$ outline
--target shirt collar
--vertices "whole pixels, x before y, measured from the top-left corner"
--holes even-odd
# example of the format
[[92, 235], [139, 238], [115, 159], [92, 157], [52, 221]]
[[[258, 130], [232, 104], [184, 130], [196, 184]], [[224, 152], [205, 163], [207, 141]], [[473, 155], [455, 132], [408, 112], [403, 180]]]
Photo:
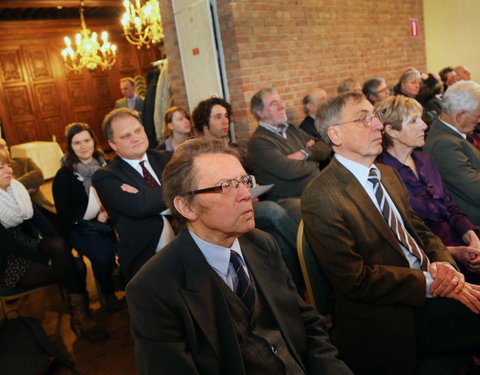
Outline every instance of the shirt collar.
[[374, 168], [376, 172], [379, 179], [381, 179], [381, 174], [377, 167], [373, 163], [369, 168], [364, 165], [353, 161], [342, 156], [338, 154], [335, 154], [335, 158], [346, 168], [351, 172], [363, 187], [367, 186], [370, 169]]
[[230, 261], [230, 250], [232, 250], [239, 254], [243, 261], [244, 261], [239, 242], [237, 237], [234, 241], [231, 247], [227, 248], [207, 242], [203, 240], [190, 230], [189, 232], [196, 244], [199, 248], [206, 260], [209, 265], [218, 272], [226, 276], [228, 272]]
[[127, 159], [122, 157], [121, 159], [123, 160], [131, 166], [135, 168], [136, 169], [138, 169], [139, 163], [142, 161], [146, 161], [145, 165], [146, 164], [149, 164], [147, 154], [145, 153], [142, 158], [141, 160], [133, 159]]
[[[261, 121], [260, 120], [259, 125], [268, 130], [278, 135], [281, 135], [281, 128], [265, 122]], [[288, 128], [288, 123], [285, 123], [286, 127], [285, 128], [285, 133]]]
[[467, 139], [467, 135], [464, 133], [460, 132], [457, 128], [450, 124], [446, 122], [439, 118], [437, 119], [449, 128], [461, 136], [462, 136], [463, 139]]

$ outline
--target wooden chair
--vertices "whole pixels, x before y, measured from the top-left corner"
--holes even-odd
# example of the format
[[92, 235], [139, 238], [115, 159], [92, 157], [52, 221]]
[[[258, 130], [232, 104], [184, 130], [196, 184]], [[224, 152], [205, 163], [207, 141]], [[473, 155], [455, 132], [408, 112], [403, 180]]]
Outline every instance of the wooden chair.
[[320, 268], [304, 234], [304, 224], [302, 219], [297, 232], [297, 254], [306, 286], [306, 298], [308, 303], [315, 307], [320, 314], [324, 315], [328, 315], [331, 313], [333, 300], [333, 294], [331, 286], [329, 282], [324, 275]]
[[[67, 311], [66, 306], [63, 305], [64, 300], [62, 291], [59, 284], [56, 283], [43, 286], [28, 288], [18, 288], [0, 287], [0, 302], [1, 310], [0, 321], [8, 317], [9, 312], [16, 311], [19, 304], [14, 302], [19, 299], [22, 303], [20, 306], [36, 294], [42, 293], [48, 293], [53, 286], [57, 287], [59, 294], [59, 298], [62, 300], [62, 307], [58, 309], [56, 307], [55, 312], [58, 314], [56, 319], [54, 332], [57, 337], [60, 333], [60, 330], [62, 318], [62, 314]], [[39, 301], [44, 302], [44, 299], [40, 299], [41, 296], [37, 296], [37, 298], [34, 302], [38, 304]], [[38, 311], [45, 311], [43, 303], [42, 306], [37, 308]], [[15, 307], [9, 306], [11, 304], [15, 304]], [[19, 314], [23, 316], [20, 310]]]

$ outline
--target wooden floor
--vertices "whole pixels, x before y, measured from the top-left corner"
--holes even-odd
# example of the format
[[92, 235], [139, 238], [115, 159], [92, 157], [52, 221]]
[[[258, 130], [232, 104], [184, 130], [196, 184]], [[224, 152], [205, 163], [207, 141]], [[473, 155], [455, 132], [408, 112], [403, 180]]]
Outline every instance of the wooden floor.
[[[92, 343], [86, 339], [78, 339], [70, 328], [70, 319], [58, 285], [53, 285], [46, 289], [37, 292], [31, 295], [9, 303], [7, 308], [9, 317], [14, 317], [17, 313], [21, 316], [28, 316], [37, 318], [41, 322], [51, 341], [68, 359], [75, 363], [77, 369], [81, 375], [131, 375], [136, 373], [134, 360], [133, 341], [129, 333], [129, 320], [128, 313], [123, 292], [117, 292], [117, 297], [122, 298], [122, 310], [115, 312], [102, 312], [99, 301], [92, 301], [91, 306], [93, 316], [110, 335], [110, 339], [96, 343]], [[66, 369], [60, 369], [54, 374], [59, 375], [71, 374]], [[89, 289], [95, 299], [95, 293], [90, 282]], [[57, 326], [60, 317], [60, 326], [58, 331]]]

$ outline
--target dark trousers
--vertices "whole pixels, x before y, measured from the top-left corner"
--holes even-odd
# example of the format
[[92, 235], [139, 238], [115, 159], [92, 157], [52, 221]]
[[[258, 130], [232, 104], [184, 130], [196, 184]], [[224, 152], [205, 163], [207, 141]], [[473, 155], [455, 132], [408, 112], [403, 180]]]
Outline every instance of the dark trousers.
[[414, 309], [417, 343], [417, 348], [420, 353], [436, 353], [462, 351], [469, 353], [477, 353], [480, 348], [480, 315], [475, 314], [469, 310], [466, 306], [456, 300], [445, 298], [428, 298], [425, 307]]
[[74, 227], [70, 234], [70, 243], [80, 254], [86, 256], [91, 262], [94, 275], [100, 286], [103, 294], [112, 294], [114, 291], [112, 276], [117, 248], [113, 233], [109, 233], [87, 234], [81, 231], [79, 227]]

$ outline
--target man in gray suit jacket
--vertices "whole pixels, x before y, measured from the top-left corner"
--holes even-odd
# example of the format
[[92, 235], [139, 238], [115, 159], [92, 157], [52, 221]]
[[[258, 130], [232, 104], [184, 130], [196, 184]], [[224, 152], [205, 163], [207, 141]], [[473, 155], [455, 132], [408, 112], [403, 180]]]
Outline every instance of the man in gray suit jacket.
[[293, 282], [283, 262], [277, 245], [270, 235], [255, 229], [250, 189], [254, 184], [254, 177], [246, 175], [237, 151], [220, 140], [199, 138], [187, 141], [178, 148], [163, 174], [165, 200], [170, 209], [186, 226], [175, 239], [148, 262], [129, 283], [126, 288], [132, 333], [135, 343], [137, 370], [140, 375], [154, 374], [175, 375], [225, 375], [296, 374], [351, 375], [351, 371], [336, 356], [336, 350], [329, 342], [324, 320], [298, 296]]
[[115, 108], [119, 108], [126, 107], [137, 112], [140, 118], [144, 107], [144, 99], [136, 94], [135, 89], [135, 82], [133, 78], [129, 77], [125, 77], [120, 79], [120, 89], [125, 98], [118, 99], [115, 104]]
[[305, 187], [319, 172], [319, 162], [325, 160], [330, 156], [331, 150], [324, 142], [313, 138], [302, 130], [295, 126], [287, 123], [286, 107], [277, 91], [271, 87], [259, 91], [251, 98], [250, 107], [251, 112], [259, 121], [259, 125], [248, 142], [248, 157], [256, 178], [262, 184], [274, 184], [273, 188], [268, 192], [264, 198], [276, 201], [285, 208], [291, 217], [298, 222], [301, 220], [300, 197]]
[[472, 81], [460, 81], [449, 87], [444, 95], [442, 103], [442, 112], [440, 116], [432, 125], [427, 137], [424, 150], [431, 154], [450, 194], [461, 210], [465, 212], [474, 224], [480, 225], [480, 153], [474, 145], [470, 143], [468, 137], [480, 121], [480, 85]]

